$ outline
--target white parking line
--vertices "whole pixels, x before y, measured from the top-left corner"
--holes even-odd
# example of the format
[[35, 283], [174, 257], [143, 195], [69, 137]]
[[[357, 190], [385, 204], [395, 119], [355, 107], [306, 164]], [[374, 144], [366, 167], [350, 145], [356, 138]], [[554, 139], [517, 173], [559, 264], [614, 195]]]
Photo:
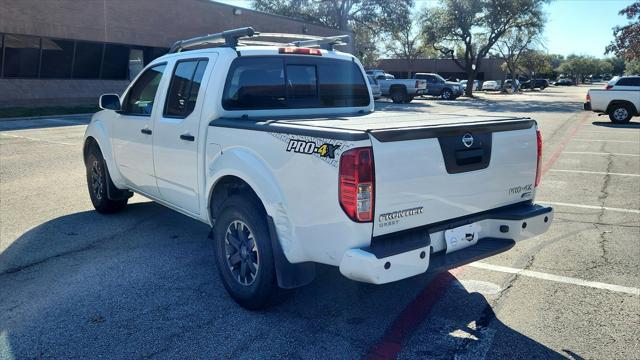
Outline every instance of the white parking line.
[[76, 144], [72, 144], [63, 142], [52, 141], [41, 139], [24, 136], [14, 135], [15, 134], [0, 133], [0, 135], [9, 137], [25, 139], [33, 141], [50, 143], [53, 144], [64, 145], [73, 146], [77, 146]]
[[575, 170], [554, 169], [550, 169], [549, 171], [554, 172], [576, 173], [588, 174], [605, 175], [625, 176], [632, 177], [640, 177], [640, 174], [617, 173], [599, 172], [595, 171]]
[[556, 275], [534, 271], [495, 265], [479, 262], [475, 262], [467, 265], [476, 268], [514, 274], [529, 277], [552, 281], [569, 284], [600, 289], [640, 296], [640, 289], [633, 287], [629, 287], [585, 280], [575, 278]]
[[620, 140], [612, 140], [592, 139], [573, 139], [574, 141], [589, 142], [608, 142], [627, 143], [633, 143], [640, 144], [640, 141], [636, 141]]
[[610, 155], [617, 156], [623, 156], [640, 157], [640, 154], [636, 154], [618, 153], [597, 152], [588, 152], [568, 151], [564, 151], [563, 153], [567, 154], [588, 155], [599, 155], [606, 156]]
[[618, 212], [633, 213], [640, 214], [640, 210], [634, 209], [617, 208], [609, 207], [598, 206], [578, 204], [567, 203], [546, 201], [542, 200], [538, 200], [540, 203], [545, 204], [557, 206], [570, 207], [599, 210], [604, 210]]

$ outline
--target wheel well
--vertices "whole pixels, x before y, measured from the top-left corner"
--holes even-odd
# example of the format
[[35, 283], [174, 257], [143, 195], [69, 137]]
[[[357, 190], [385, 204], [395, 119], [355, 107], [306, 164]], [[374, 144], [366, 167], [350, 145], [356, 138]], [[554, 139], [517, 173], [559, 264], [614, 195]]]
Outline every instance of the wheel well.
[[83, 147], [83, 159], [86, 165], [86, 160], [90, 150], [94, 149], [95, 148], [99, 150], [100, 150], [99, 146], [96, 140], [92, 137], [88, 137], [85, 141]]
[[633, 114], [638, 114], [638, 111], [634, 105], [634, 104], [628, 101], [622, 100], [615, 100], [611, 101], [607, 108], [607, 113], [609, 113], [614, 106], [617, 105], [625, 105], [632, 110]]
[[238, 194], [244, 194], [254, 199], [256, 204], [259, 206], [261, 211], [266, 215], [266, 211], [262, 202], [250, 185], [240, 178], [232, 175], [227, 175], [218, 180], [210, 194], [209, 205], [210, 216], [213, 224], [222, 209], [224, 202], [233, 195]]

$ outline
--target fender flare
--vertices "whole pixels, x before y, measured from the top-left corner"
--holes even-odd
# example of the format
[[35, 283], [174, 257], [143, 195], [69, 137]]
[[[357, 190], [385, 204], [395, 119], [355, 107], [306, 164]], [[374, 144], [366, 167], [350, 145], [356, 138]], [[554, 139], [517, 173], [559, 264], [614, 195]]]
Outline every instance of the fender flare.
[[286, 255], [288, 250], [295, 245], [293, 227], [287, 213], [287, 203], [283, 193], [273, 173], [258, 154], [246, 148], [236, 147], [223, 150], [221, 155], [206, 166], [206, 200], [210, 223], [214, 224], [210, 210], [213, 191], [218, 182], [225, 177], [230, 176], [237, 177], [249, 185], [261, 202], [266, 212], [266, 219], [272, 247], [278, 285], [282, 288], [289, 289], [303, 286], [311, 282], [315, 277], [315, 264], [309, 262], [292, 264], [288, 260]]
[[124, 189], [123, 180], [118, 168], [115, 163], [115, 160], [113, 156], [113, 151], [109, 137], [109, 133], [106, 128], [104, 121], [100, 119], [99, 114], [101, 113], [96, 113], [87, 127], [85, 131], [83, 146], [83, 163], [86, 153], [87, 143], [91, 137], [98, 145], [107, 166], [107, 170], [115, 186], [120, 189]]

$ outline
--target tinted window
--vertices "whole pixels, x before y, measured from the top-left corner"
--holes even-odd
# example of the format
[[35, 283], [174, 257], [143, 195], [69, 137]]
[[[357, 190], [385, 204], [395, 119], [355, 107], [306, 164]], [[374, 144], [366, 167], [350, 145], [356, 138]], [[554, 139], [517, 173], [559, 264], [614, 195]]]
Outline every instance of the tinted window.
[[235, 59], [231, 67], [226, 81], [222, 104], [225, 109], [230, 110], [301, 108], [334, 107], [346, 107], [365, 106], [369, 105], [369, 94], [365, 79], [359, 67], [351, 61], [303, 57], [244, 57]]
[[127, 95], [124, 103], [122, 112], [127, 114], [142, 115], [150, 116], [153, 106], [155, 97], [165, 66], [166, 65], [158, 65], [147, 70], [138, 78], [136, 82], [131, 88]]
[[621, 78], [621, 79], [617, 81], [616, 86], [640, 86], [640, 78], [632, 78], [628, 77], [630, 78]]
[[285, 99], [285, 86], [283, 63], [282, 58], [237, 58], [234, 62], [227, 78], [223, 98], [223, 107], [226, 109], [255, 109], [286, 108]]
[[74, 47], [73, 41], [61, 40], [57, 40], [42, 38], [42, 54], [41, 77], [46, 78], [67, 78], [71, 76], [71, 70]]
[[168, 116], [185, 117], [192, 113], [195, 107], [196, 102], [203, 76], [208, 60], [191, 60], [187, 61], [178, 62], [175, 68], [168, 91], [164, 115]]
[[10, 35], [5, 35], [5, 51], [4, 76], [9, 77], [37, 77], [38, 73], [40, 53], [40, 39], [37, 37]]
[[90, 78], [95, 79], [99, 78], [101, 61], [102, 60], [103, 44], [77, 41], [76, 45], [75, 60], [73, 71], [73, 78]]
[[354, 62], [348, 61], [323, 61], [318, 64], [319, 94], [321, 107], [351, 107], [368, 106], [370, 101], [368, 89], [360, 69]]
[[106, 79], [127, 79], [128, 75], [129, 49], [127, 46], [109, 44], [105, 46], [103, 63], [102, 68], [101, 78]]
[[287, 98], [289, 99], [317, 97], [317, 82], [316, 65], [286, 65], [287, 79]]

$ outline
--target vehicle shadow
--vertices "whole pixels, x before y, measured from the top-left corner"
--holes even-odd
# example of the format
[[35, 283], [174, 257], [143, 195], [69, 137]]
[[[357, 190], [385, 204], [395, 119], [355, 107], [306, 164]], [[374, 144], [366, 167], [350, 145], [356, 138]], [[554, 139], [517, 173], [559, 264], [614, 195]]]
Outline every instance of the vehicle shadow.
[[601, 121], [595, 121], [591, 123], [596, 126], [602, 127], [613, 128], [625, 128], [640, 129], [640, 122], [631, 122], [624, 124], [616, 124], [611, 122]]
[[[384, 341], [389, 329], [402, 328], [400, 357], [443, 358], [562, 358], [559, 354], [498, 320], [484, 295], [470, 291], [449, 273], [441, 275], [450, 285], [430, 311], [426, 310], [433, 275], [424, 275], [381, 286], [353, 282], [341, 276], [334, 267], [320, 266], [316, 280], [311, 285], [279, 295], [270, 307], [260, 312], [245, 311], [231, 300], [219, 280], [213, 261], [213, 245], [207, 237], [208, 226], [150, 202], [133, 204], [120, 214], [105, 216], [90, 211], [67, 215], [49, 221], [26, 232], [0, 255], [0, 263], [14, 264], [0, 273], [0, 355], [10, 358], [51, 357], [58, 358], [135, 358], [159, 356], [165, 358], [352, 358], [370, 355]], [[407, 318], [414, 322], [412, 326], [405, 324]]]

